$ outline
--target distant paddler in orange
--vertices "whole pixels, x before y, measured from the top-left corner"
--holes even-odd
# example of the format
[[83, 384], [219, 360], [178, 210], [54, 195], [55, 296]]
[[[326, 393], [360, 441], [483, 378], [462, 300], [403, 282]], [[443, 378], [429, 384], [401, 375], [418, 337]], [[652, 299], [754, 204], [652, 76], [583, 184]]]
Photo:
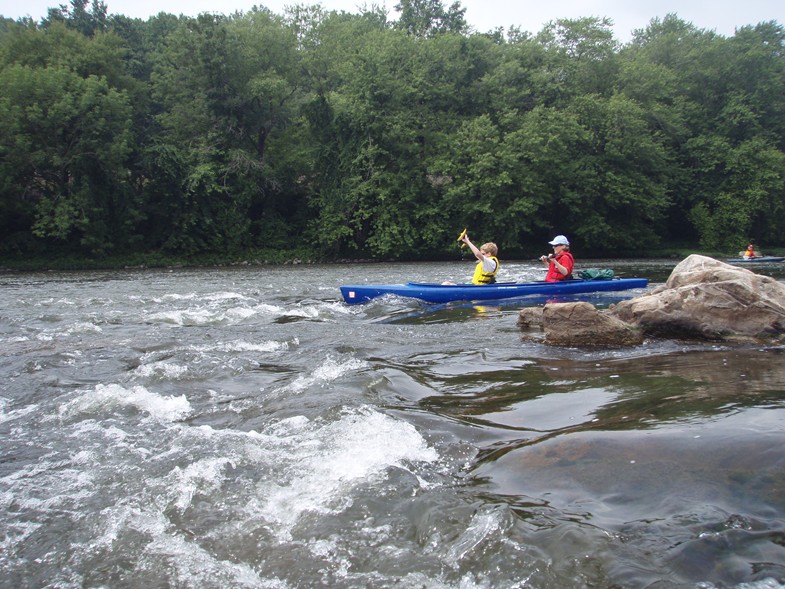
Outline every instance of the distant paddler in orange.
[[755, 242], [754, 240], [750, 240], [749, 244], [744, 252], [742, 252], [742, 257], [745, 259], [752, 259], [756, 258], [763, 257], [763, 253], [756, 249]]

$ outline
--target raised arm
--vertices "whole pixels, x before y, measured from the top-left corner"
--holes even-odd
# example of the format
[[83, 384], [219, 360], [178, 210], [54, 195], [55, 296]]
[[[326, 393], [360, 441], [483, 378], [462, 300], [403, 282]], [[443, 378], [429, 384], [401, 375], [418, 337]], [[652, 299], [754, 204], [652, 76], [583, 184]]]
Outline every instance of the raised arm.
[[482, 262], [488, 257], [480, 251], [470, 240], [467, 234], [464, 234], [461, 239], [466, 245], [468, 245], [471, 250], [477, 259]]

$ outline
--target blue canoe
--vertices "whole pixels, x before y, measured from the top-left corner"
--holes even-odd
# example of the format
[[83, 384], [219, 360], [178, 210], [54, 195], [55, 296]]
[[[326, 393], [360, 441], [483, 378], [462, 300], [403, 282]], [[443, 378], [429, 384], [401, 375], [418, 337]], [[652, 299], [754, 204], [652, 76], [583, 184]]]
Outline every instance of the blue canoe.
[[726, 262], [733, 264], [740, 263], [744, 264], [755, 263], [759, 263], [782, 262], [785, 258], [785, 257], [771, 256], [761, 256], [763, 257], [747, 258], [737, 258], [727, 259]]
[[560, 282], [502, 283], [488, 285], [477, 285], [469, 284], [447, 285], [427, 283], [348, 285], [340, 287], [345, 302], [352, 305], [365, 303], [375, 298], [385, 295], [393, 295], [417, 299], [431, 303], [444, 303], [458, 301], [487, 301], [521, 297], [529, 295], [559, 295], [608, 291], [618, 291], [645, 288], [649, 281], [644, 278], [616, 278], [608, 280], [571, 280]]

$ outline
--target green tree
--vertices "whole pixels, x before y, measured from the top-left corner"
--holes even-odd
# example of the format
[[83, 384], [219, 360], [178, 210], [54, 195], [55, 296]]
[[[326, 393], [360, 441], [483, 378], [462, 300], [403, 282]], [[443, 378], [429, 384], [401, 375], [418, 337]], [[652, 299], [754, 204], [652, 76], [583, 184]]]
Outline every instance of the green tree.
[[[21, 223], [10, 231], [22, 237], [32, 231], [38, 236], [68, 246], [78, 246], [89, 252], [104, 252], [129, 240], [136, 211], [128, 195], [124, 162], [129, 151], [131, 110], [126, 87], [132, 83], [123, 73], [121, 48], [113, 36], [101, 33], [89, 38], [56, 22], [42, 31], [29, 22], [6, 35], [0, 48], [0, 101], [2, 108], [0, 127], [0, 169], [3, 209], [17, 212], [12, 218]], [[27, 225], [32, 215], [35, 220], [33, 226]]]
[[119, 239], [128, 235], [126, 206], [122, 181], [123, 162], [128, 150], [130, 108], [126, 95], [110, 87], [105, 80], [94, 76], [83, 78], [64, 68], [53, 67], [36, 69], [14, 64], [0, 72], [0, 113], [0, 175], [3, 179], [2, 198], [6, 208], [18, 208], [20, 202], [34, 203], [37, 218], [33, 230], [38, 237], [54, 238], [64, 243], [78, 243], [89, 251], [101, 252], [111, 249]]
[[547, 24], [536, 38], [546, 49], [549, 57], [548, 68], [553, 79], [560, 83], [563, 97], [568, 99], [573, 96], [584, 94], [608, 94], [612, 89], [612, 84], [616, 74], [616, 54], [619, 45], [613, 36], [611, 19], [606, 18], [590, 17], [575, 19], [560, 19]]
[[394, 7], [400, 14], [399, 19], [395, 25], [397, 29], [402, 30], [411, 36], [426, 38], [449, 32], [462, 34], [467, 31], [468, 27], [464, 17], [466, 9], [461, 7], [459, 0], [455, 2], [446, 10], [441, 0], [402, 0]]
[[152, 208], [165, 211], [168, 227], [160, 226], [155, 230], [164, 248], [188, 252], [245, 248], [261, 241], [280, 245], [288, 235], [282, 221], [294, 195], [282, 193], [276, 167], [278, 161], [287, 159], [271, 148], [290, 124], [298, 106], [300, 87], [296, 34], [281, 19], [262, 9], [229, 19], [207, 15], [182, 22], [178, 29], [166, 38], [152, 76], [154, 98], [164, 107], [156, 119], [161, 128], [157, 144], [151, 147], [149, 160], [154, 166], [149, 173], [154, 179], [147, 194]]
[[90, 10], [88, 10], [88, 0], [70, 0], [70, 7], [61, 4], [58, 8], [49, 8], [47, 17], [41, 22], [45, 28], [55, 23], [61, 23], [89, 38], [99, 32], [105, 32], [107, 28], [107, 6], [102, 0], [93, 0], [90, 4]]
[[548, 50], [540, 43], [527, 37], [486, 47], [486, 54], [496, 54], [487, 69], [483, 74], [478, 86], [485, 114], [497, 118], [507, 111], [514, 110], [522, 113], [532, 110], [535, 106], [550, 105], [555, 97], [560, 95], [561, 83], [549, 64]]
[[699, 198], [689, 214], [699, 233], [701, 245], [706, 248], [730, 251], [737, 249], [752, 236], [763, 236], [768, 239], [780, 241], [785, 233], [782, 228], [785, 205], [785, 154], [761, 137], [749, 140], [734, 146], [727, 140], [714, 137], [704, 138], [690, 139], [689, 147], [696, 163], [697, 186], [705, 186], [710, 193]]
[[576, 100], [572, 107], [580, 123], [588, 131], [588, 142], [580, 155], [576, 154], [582, 173], [571, 179], [565, 179], [574, 189], [564, 204], [569, 212], [566, 216], [573, 220], [574, 232], [588, 246], [597, 251], [629, 250], [642, 249], [658, 244], [660, 228], [669, 206], [670, 177], [668, 173], [668, 152], [652, 131], [648, 117], [640, 105], [626, 97], [618, 94], [607, 99], [599, 96], [586, 96]]
[[[352, 31], [351, 43], [345, 44], [341, 60], [335, 62], [326, 79], [332, 80], [310, 110], [311, 129], [323, 148], [317, 159], [315, 189], [310, 203], [318, 216], [313, 225], [312, 234], [327, 251], [365, 252], [380, 256], [422, 255], [442, 250], [452, 242], [444, 237], [456, 230], [440, 201], [447, 179], [438, 162], [443, 159], [452, 132], [479, 106], [482, 94], [478, 89], [480, 79], [493, 64], [482, 53], [494, 43], [485, 36], [472, 40], [450, 32], [430, 38], [418, 38], [396, 30], [387, 30], [346, 24], [344, 31]], [[330, 34], [343, 35], [336, 26]]]
[[520, 152], [516, 151], [505, 138], [504, 134], [488, 115], [481, 115], [464, 122], [449, 139], [450, 148], [438, 165], [440, 177], [448, 180], [445, 187], [442, 207], [449, 213], [450, 229], [460, 226], [469, 226], [493, 239], [500, 245], [518, 243], [519, 232], [531, 229], [530, 216], [537, 210], [531, 200], [516, 193], [521, 187], [515, 183], [514, 173], [519, 161]]

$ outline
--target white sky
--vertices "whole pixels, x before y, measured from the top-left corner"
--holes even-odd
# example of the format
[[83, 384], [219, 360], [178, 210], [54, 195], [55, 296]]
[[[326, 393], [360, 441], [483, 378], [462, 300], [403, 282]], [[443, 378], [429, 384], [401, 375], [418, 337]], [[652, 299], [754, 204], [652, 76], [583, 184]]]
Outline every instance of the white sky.
[[[633, 30], [645, 27], [653, 17], [663, 18], [667, 13], [675, 13], [680, 18], [702, 29], [712, 30], [724, 36], [732, 36], [738, 27], [773, 20], [785, 26], [785, 2], [781, 0], [543, 0], [536, 1], [517, 0], [460, 0], [467, 22], [479, 32], [485, 32], [502, 26], [506, 30], [513, 25], [532, 33], [540, 31], [545, 23], [560, 18], [575, 18], [589, 16], [610, 17], [615, 24], [614, 29], [617, 41], [629, 42]], [[238, 11], [246, 12], [255, 5], [265, 6], [275, 13], [282, 14], [285, 6], [299, 4], [320, 4], [326, 9], [357, 13], [366, 0], [165, 0], [104, 0], [110, 13], [145, 19], [160, 12], [194, 16], [203, 12], [213, 12], [228, 15]], [[48, 8], [65, 4], [70, 6], [70, 0], [0, 0], [0, 15], [14, 19], [28, 15], [37, 20], [46, 15]], [[385, 7], [394, 19], [393, 8], [400, 0], [376, 0], [377, 4]], [[443, 5], [448, 8], [454, 0], [443, 0]]]

